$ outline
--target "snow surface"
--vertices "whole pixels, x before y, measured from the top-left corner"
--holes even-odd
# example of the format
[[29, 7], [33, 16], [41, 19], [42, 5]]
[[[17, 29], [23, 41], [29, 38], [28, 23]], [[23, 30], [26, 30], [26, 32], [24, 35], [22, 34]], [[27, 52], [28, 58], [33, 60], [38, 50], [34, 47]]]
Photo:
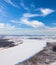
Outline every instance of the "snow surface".
[[0, 50], [0, 65], [16, 65], [16, 64], [25, 60], [29, 58], [35, 54], [41, 51], [41, 49], [42, 51], [45, 46], [46, 46], [46, 42], [43, 40], [36, 40], [24, 39], [23, 42], [24, 43], [17, 46], [3, 50]]

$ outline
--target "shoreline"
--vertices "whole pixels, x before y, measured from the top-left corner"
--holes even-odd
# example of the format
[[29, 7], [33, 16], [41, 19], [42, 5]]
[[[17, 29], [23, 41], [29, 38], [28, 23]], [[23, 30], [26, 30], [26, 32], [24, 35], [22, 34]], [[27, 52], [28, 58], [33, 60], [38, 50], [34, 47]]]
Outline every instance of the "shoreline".
[[[4, 65], [8, 65], [9, 64], [9, 65], [18, 65], [18, 63], [23, 63], [22, 65], [27, 65], [28, 61], [29, 61], [30, 65], [31, 65], [32, 62], [32, 58], [33, 60], [36, 60], [36, 59], [33, 59], [33, 58], [37, 57], [37, 55], [40, 55], [42, 57], [42, 56], [45, 57], [43, 56], [44, 54], [43, 53], [45, 53], [45, 55], [47, 50], [46, 50], [47, 48], [46, 47], [47, 46], [47, 43], [46, 42], [50, 42], [51, 43], [51, 42], [56, 42], [56, 40], [52, 40], [52, 39], [45, 39], [44, 41], [43, 39], [40, 40], [39, 39], [37, 40], [37, 39], [19, 38], [19, 37], [5, 37], [4, 39], [9, 39], [9, 41], [14, 41], [15, 44], [19, 43], [19, 45], [18, 46], [12, 47], [11, 48], [8, 48], [0, 51], [0, 63], [1, 63], [1, 65], [3, 65], [3, 63], [2, 62], [4, 62]], [[19, 42], [21, 40], [21, 42], [23, 42], [22, 44]], [[34, 64], [36, 61], [33, 61]], [[43, 52], [44, 49], [45, 49], [45, 51]], [[6, 58], [6, 60], [4, 60]], [[9, 55], [7, 56], [7, 55]], [[6, 61], [6, 60], [8, 60]], [[25, 62], [25, 61], [27, 61]], [[24, 63], [26, 63], [24, 64]], [[51, 45], [50, 45], [51, 46]], [[42, 52], [42, 53], [41, 53]], [[41, 55], [42, 54], [42, 55]], [[47, 54], [48, 55], [48, 54]], [[56, 56], [55, 56], [56, 57]], [[43, 58], [44, 59], [44, 58]], [[29, 61], [30, 60], [30, 61]], [[40, 60], [41, 61], [41, 60]], [[43, 61], [42, 62], [43, 62]], [[30, 63], [31, 62], [31, 63]], [[21, 64], [20, 65], [21, 65]], [[29, 64], [28, 65], [29, 65]]]
[[[56, 46], [56, 41], [54, 45], [54, 41], [53, 44], [50, 42], [48, 42], [46, 47], [44, 48], [45, 49], [36, 54], [31, 58], [29, 58], [29, 59], [19, 63], [19, 64], [16, 65], [56, 65], [55, 62], [56, 64], [56, 51], [53, 51], [53, 47]], [[56, 50], [56, 47], [55, 48]]]

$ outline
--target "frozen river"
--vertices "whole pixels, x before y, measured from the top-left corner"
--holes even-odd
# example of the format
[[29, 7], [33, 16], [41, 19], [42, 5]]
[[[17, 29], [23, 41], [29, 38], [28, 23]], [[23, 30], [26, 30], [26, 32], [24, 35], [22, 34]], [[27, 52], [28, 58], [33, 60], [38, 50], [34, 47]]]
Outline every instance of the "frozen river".
[[29, 58], [35, 54], [41, 51], [42, 49], [43, 51], [43, 49], [46, 45], [46, 41], [42, 40], [36, 40], [24, 39], [23, 42], [24, 43], [17, 46], [3, 50], [0, 50], [0, 65], [16, 65], [16, 64]]

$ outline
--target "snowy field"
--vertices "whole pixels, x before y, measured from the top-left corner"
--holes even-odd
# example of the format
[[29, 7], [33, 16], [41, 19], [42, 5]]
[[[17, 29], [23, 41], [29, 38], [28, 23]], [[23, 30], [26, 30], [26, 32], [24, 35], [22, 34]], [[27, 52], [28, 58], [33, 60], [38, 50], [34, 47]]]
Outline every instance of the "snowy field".
[[18, 63], [23, 61], [29, 58], [35, 54], [39, 52], [44, 49], [44, 48], [46, 45], [46, 40], [33, 40], [27, 39], [23, 39], [23, 44], [21, 44], [17, 46], [10, 48], [2, 50], [0, 50], [0, 65], [14, 65], [18, 64]]

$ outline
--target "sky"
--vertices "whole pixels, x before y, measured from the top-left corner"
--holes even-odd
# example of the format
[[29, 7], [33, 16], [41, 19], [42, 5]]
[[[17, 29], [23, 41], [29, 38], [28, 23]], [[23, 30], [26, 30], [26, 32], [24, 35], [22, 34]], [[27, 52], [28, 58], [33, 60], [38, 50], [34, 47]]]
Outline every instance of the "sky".
[[27, 35], [25, 34], [31, 35], [46, 34], [55, 34], [56, 32], [56, 0], [0, 0], [0, 34], [16, 35]]

